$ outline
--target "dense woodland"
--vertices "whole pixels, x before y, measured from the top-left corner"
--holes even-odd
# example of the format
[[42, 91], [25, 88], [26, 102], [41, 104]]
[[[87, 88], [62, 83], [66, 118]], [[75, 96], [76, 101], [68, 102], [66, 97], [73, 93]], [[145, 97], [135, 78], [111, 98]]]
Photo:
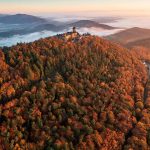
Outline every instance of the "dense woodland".
[[122, 150], [150, 150], [150, 98], [145, 101], [145, 88], [148, 77], [146, 68], [140, 59], [137, 58], [135, 53], [98, 37], [97, 36], [83, 36], [78, 40], [71, 40], [65, 41], [56, 37], [47, 38], [28, 44], [19, 44], [10, 48], [4, 48], [0, 50], [0, 150]]

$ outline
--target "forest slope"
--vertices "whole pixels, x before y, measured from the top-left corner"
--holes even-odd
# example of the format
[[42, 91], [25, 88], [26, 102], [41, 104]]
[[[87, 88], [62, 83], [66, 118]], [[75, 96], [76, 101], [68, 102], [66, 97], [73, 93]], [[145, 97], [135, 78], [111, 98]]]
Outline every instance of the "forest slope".
[[76, 39], [65, 41], [56, 37], [47, 38], [28, 44], [20, 44], [7, 49], [0, 50], [0, 111], [0, 149], [16, 149], [37, 150], [63, 149], [67, 150], [72, 149], [76, 149], [80, 150], [87, 149], [91, 150], [96, 149], [119, 150], [132, 148], [138, 150], [146, 150], [150, 148], [149, 137], [149, 122], [150, 118], [147, 116], [142, 117], [142, 112], [148, 110], [144, 105], [143, 97], [144, 93], [144, 87], [147, 80], [147, 74], [145, 66], [129, 51], [126, 49], [95, 36], [81, 36], [80, 40]]

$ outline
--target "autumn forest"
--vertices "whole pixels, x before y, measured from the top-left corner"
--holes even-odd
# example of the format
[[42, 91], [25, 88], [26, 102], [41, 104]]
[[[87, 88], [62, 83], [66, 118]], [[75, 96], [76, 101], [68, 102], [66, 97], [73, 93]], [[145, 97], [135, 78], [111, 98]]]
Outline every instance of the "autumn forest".
[[148, 71], [146, 67], [143, 63], [143, 57], [137, 57], [137, 51], [131, 51], [118, 45], [98, 37], [89, 35], [84, 35], [80, 39], [64, 41], [56, 36], [39, 40], [28, 44], [18, 44], [9, 48], [5, 47], [0, 50], [0, 150], [93, 150], [97, 149], [106, 150], [150, 150], [150, 82], [148, 78]]

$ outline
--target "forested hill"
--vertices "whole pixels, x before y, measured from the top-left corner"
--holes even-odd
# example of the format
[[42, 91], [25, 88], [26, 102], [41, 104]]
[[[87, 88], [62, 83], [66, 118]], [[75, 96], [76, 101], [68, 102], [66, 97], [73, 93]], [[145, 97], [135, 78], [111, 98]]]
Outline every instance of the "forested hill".
[[0, 50], [0, 140], [0, 149], [5, 150], [13, 149], [16, 150], [55, 150], [59, 149], [70, 150], [92, 150], [102, 149], [113, 150], [130, 149], [140, 150], [138, 149], [147, 150], [150, 146], [150, 123], [150, 116], [145, 113], [149, 109], [145, 107], [144, 100], [144, 87], [147, 80], [147, 76], [146, 67], [131, 52], [126, 49], [95, 36], [81, 36], [80, 40], [71, 40], [65, 41], [57, 37], [46, 38], [29, 44], [19, 44], [8, 49]]

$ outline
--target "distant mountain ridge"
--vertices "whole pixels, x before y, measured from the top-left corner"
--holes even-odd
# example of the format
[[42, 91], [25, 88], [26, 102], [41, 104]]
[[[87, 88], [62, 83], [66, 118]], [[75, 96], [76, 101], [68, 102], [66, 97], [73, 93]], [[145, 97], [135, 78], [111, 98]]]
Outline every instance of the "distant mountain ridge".
[[7, 15], [5, 14], [0, 14], [0, 17], [5, 16]]
[[46, 19], [41, 18], [39, 17], [23, 14], [15, 14], [17, 15], [12, 15], [0, 16], [0, 23], [3, 23], [9, 25], [15, 24], [19, 24], [20, 26], [20, 28], [13, 28], [7, 31], [1, 31], [0, 33], [0, 37], [3, 38], [3, 37], [5, 38], [16, 35], [20, 35], [29, 34], [31, 33], [44, 31], [61, 32], [69, 30], [74, 26], [78, 29], [81, 28], [92, 28], [90, 27], [99, 28], [105, 30], [110, 30], [115, 29], [117, 28], [108, 25], [97, 23], [99, 22], [88, 20], [80, 20], [72, 23], [68, 23], [61, 25], [54, 24], [53, 22], [51, 23]]
[[4, 15], [0, 16], [0, 23], [11, 24], [19, 24], [34, 23], [38, 23], [36, 22], [40, 23], [38, 22], [42, 23], [47, 21], [46, 20], [42, 18], [30, 15], [24, 14], [16, 14], [14, 15]]
[[81, 21], [77, 21], [73, 23], [69, 24], [69, 26], [74, 26], [79, 28], [86, 27], [90, 28], [91, 27], [95, 27], [105, 29], [111, 30], [109, 29], [116, 29], [113, 27], [108, 25], [102, 24], [97, 23], [96, 21], [86, 20], [79, 20]]

